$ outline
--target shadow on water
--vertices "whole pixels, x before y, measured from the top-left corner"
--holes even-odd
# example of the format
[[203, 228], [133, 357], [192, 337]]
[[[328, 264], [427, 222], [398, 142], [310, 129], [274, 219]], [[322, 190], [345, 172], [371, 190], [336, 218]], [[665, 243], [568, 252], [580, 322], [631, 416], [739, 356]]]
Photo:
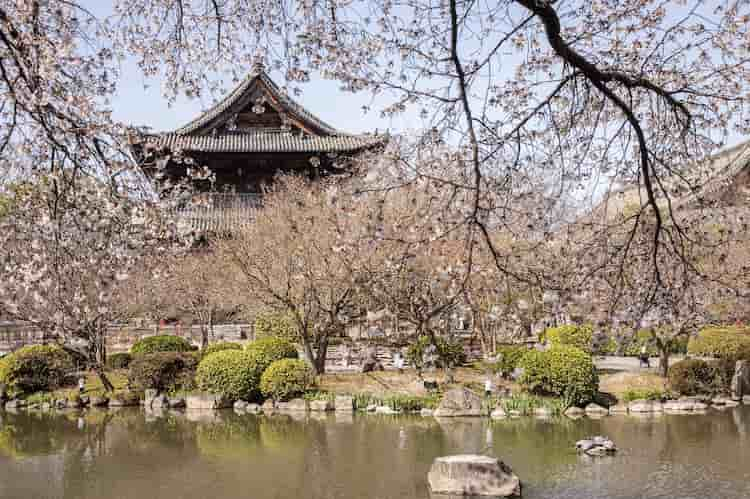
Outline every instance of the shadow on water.
[[[225, 498], [250, 497], [254, 499], [301, 498], [430, 498], [426, 475], [435, 456], [459, 453], [493, 454], [509, 464], [524, 483], [524, 498], [619, 499], [685, 497], [718, 497], [729, 499], [750, 497], [749, 439], [750, 407], [699, 416], [610, 417], [597, 420], [539, 419], [527, 418], [492, 421], [485, 419], [442, 419], [361, 415], [275, 416], [267, 417], [221, 412], [149, 412], [137, 410], [71, 412], [59, 414], [0, 413], [0, 498]], [[611, 458], [585, 458], [574, 453], [573, 442], [593, 434], [608, 435], [621, 449]]]

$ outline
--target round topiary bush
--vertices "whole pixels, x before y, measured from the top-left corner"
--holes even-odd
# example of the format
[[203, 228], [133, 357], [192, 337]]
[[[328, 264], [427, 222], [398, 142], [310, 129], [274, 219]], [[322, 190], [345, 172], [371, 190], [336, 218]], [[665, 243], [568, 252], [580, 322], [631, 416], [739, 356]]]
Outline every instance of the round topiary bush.
[[593, 399], [598, 389], [598, 376], [591, 355], [582, 350], [570, 346], [561, 345], [553, 347], [546, 351], [529, 351], [519, 361], [519, 367], [525, 370], [519, 381], [529, 390], [536, 393], [554, 395], [562, 397], [569, 403], [575, 405], [585, 404]]
[[125, 353], [115, 353], [107, 356], [106, 365], [109, 369], [126, 369], [129, 365], [132, 360], [132, 356], [128, 353], [124, 352]]
[[213, 353], [226, 350], [242, 350], [242, 345], [238, 343], [228, 342], [220, 342], [209, 345], [201, 351], [201, 356], [204, 357]]
[[38, 391], [51, 391], [63, 386], [69, 382], [75, 367], [72, 357], [60, 347], [48, 345], [35, 345], [22, 348], [0, 359], [0, 384], [5, 385], [6, 394], [11, 397], [32, 393]]
[[592, 351], [593, 326], [589, 325], [562, 325], [562, 326], [546, 329], [543, 336], [552, 346], [563, 345], [572, 346], [589, 353]]
[[262, 373], [260, 384], [260, 388], [263, 395], [278, 401], [284, 401], [300, 396], [314, 385], [314, 374], [311, 368], [305, 361], [297, 359], [282, 359], [274, 362]]
[[263, 371], [275, 361], [285, 359], [294, 359], [298, 358], [298, 353], [294, 344], [288, 340], [276, 337], [266, 337], [247, 344], [246, 349], [247, 353], [251, 355], [254, 361], [259, 367], [261, 372]]
[[255, 319], [254, 324], [254, 331], [257, 338], [264, 338], [273, 337], [286, 339], [292, 341], [297, 338], [297, 327], [291, 315], [287, 313], [269, 311], [258, 313]]
[[155, 389], [164, 392], [193, 389], [194, 383], [194, 377], [198, 361], [197, 355], [189, 352], [158, 352], [134, 356], [129, 366], [128, 375], [128, 384], [135, 390]]
[[691, 355], [700, 356], [750, 360], [750, 328], [730, 326], [728, 327], [715, 327], [705, 328], [700, 331], [696, 337], [690, 339], [688, 346], [688, 351]]
[[135, 355], [150, 354], [160, 352], [186, 352], [193, 351], [194, 347], [185, 339], [178, 336], [168, 335], [160, 335], [142, 338], [133, 344], [130, 354]]
[[685, 395], [695, 395], [712, 391], [712, 388], [716, 373], [714, 368], [706, 361], [698, 359], [685, 359], [676, 363], [669, 367], [668, 376], [670, 388], [679, 393]]
[[259, 391], [258, 387], [261, 374], [265, 366], [261, 366], [257, 361], [254, 354], [239, 350], [223, 350], [204, 357], [201, 361], [196, 372], [195, 380], [198, 388], [207, 392], [223, 396], [232, 400], [253, 400], [258, 398]]

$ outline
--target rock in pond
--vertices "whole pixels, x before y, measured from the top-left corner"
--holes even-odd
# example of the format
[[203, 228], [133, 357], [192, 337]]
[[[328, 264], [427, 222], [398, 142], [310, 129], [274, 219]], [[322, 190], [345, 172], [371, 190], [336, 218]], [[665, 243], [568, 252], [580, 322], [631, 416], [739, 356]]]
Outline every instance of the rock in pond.
[[123, 392], [117, 392], [113, 394], [110, 400], [109, 405], [111, 407], [115, 407], [136, 406], [140, 404], [139, 396], [136, 393], [128, 391]]
[[629, 404], [628, 408], [630, 413], [660, 413], [664, 410], [661, 402], [648, 400], [639, 399], [634, 401]]
[[507, 416], [505, 409], [501, 406], [498, 406], [491, 412], [490, 417], [493, 419], [505, 419]]
[[248, 403], [245, 409], [245, 410], [248, 413], [254, 414], [258, 414], [263, 411], [262, 410], [261, 406], [258, 404], [252, 403]]
[[590, 456], [601, 456], [615, 453], [617, 449], [614, 443], [609, 439], [602, 436], [594, 436], [578, 441], [575, 445], [577, 450]]
[[420, 415], [423, 417], [433, 417], [434, 415], [434, 410], [426, 408], [422, 408], [420, 411]]
[[456, 388], [450, 390], [445, 393], [438, 407], [434, 413], [435, 417], [453, 417], [482, 416], [482, 400], [480, 396], [470, 390], [463, 388]]
[[329, 400], [312, 400], [309, 404], [309, 410], [313, 412], [326, 412], [334, 410], [334, 404]]
[[228, 408], [232, 408], [232, 402], [219, 395], [211, 394], [195, 394], [186, 396], [185, 400], [187, 409], [192, 410], [210, 410]]
[[174, 398], [169, 398], [168, 401], [169, 408], [173, 409], [184, 408], [186, 407], [186, 402], [184, 398], [180, 397], [172, 397]]
[[349, 395], [337, 395], [334, 400], [335, 412], [347, 412], [349, 413], [354, 412], [354, 398]]
[[109, 399], [105, 396], [92, 396], [90, 399], [90, 405], [93, 407], [104, 407], [108, 405], [109, 403]]
[[707, 405], [699, 401], [687, 398], [676, 400], [668, 400], [662, 405], [665, 412], [683, 413], [686, 412], [703, 411], [707, 409]]
[[578, 419], [582, 417], [585, 413], [585, 411], [584, 410], [580, 408], [575, 406], [572, 406], [565, 410], [563, 414], [567, 417], [573, 419]]
[[512, 497], [521, 497], [521, 483], [510, 467], [496, 458], [480, 455], [454, 455], [436, 458], [428, 474], [428, 481], [432, 492], [439, 494], [473, 496]]
[[375, 414], [390, 415], [400, 414], [399, 413], [399, 411], [395, 411], [395, 410], [388, 406], [377, 406], [375, 410]]
[[533, 410], [533, 415], [538, 418], [549, 418], [552, 416], [552, 412], [549, 408], [545, 407], [538, 407]]
[[301, 412], [306, 412], [308, 409], [308, 404], [306, 400], [301, 398], [297, 398], [287, 401], [289, 402], [276, 402], [275, 407], [276, 411]]
[[714, 406], [727, 408], [739, 406], [739, 402], [732, 399], [728, 397], [714, 397], [711, 402]]
[[629, 412], [629, 409], [627, 404], [621, 403], [617, 403], [619, 404], [614, 405], [609, 408], [609, 413], [612, 414], [625, 414]]
[[595, 403], [591, 403], [586, 406], [584, 410], [587, 415], [604, 416], [609, 414], [609, 410], [602, 406]]

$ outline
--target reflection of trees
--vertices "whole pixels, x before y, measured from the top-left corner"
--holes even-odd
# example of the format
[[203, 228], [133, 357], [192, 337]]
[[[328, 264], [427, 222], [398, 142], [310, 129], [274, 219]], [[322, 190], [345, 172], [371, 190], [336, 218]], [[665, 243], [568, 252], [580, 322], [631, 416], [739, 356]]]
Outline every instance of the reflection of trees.
[[6, 413], [0, 432], [0, 453], [17, 460], [52, 454], [61, 451], [68, 444], [75, 443], [80, 436], [80, 432], [77, 427], [77, 420], [71, 419], [69, 416], [49, 413], [40, 413], [18, 414]]

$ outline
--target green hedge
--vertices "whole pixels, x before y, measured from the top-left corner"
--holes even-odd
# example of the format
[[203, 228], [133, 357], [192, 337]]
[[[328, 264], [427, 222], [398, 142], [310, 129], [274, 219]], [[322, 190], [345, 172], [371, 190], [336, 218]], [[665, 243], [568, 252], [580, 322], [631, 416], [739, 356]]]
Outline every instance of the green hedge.
[[510, 345], [506, 345], [497, 348], [498, 360], [495, 362], [484, 364], [495, 374], [500, 374], [504, 376], [507, 376], [517, 367], [520, 360], [525, 354], [529, 352], [528, 348], [524, 346]]
[[213, 353], [226, 350], [242, 350], [242, 345], [238, 343], [230, 342], [220, 342], [209, 345], [201, 351], [201, 355], [204, 357]]
[[683, 395], [712, 394], [725, 393], [729, 391], [735, 367], [735, 360], [723, 358], [718, 360], [706, 361], [699, 359], [685, 359], [670, 366], [668, 376], [671, 389]]
[[562, 326], [546, 329], [543, 335], [544, 340], [548, 341], [553, 346], [561, 346], [563, 345], [575, 347], [586, 352], [591, 353], [592, 349], [593, 327], [590, 325], [562, 325]]
[[254, 400], [258, 398], [260, 377], [265, 366], [259, 363], [256, 354], [239, 350], [223, 350], [204, 357], [198, 366], [195, 378], [198, 388], [204, 391], [220, 395], [233, 400]]
[[132, 346], [130, 354], [135, 355], [150, 354], [160, 352], [187, 352], [195, 350], [191, 343], [181, 337], [169, 335], [154, 336], [146, 337], [139, 340]]
[[702, 329], [696, 337], [690, 339], [688, 346], [688, 351], [691, 355], [713, 357], [737, 359], [750, 359], [750, 328], [744, 327], [729, 326], [727, 327], [712, 327]]
[[262, 394], [266, 397], [279, 401], [285, 401], [300, 396], [314, 386], [314, 374], [311, 368], [305, 361], [298, 359], [284, 359], [273, 362], [263, 373], [260, 382], [260, 387]]
[[35, 345], [22, 348], [0, 359], [0, 384], [5, 385], [7, 396], [14, 397], [40, 391], [49, 391], [54, 390], [70, 382], [73, 371], [75, 367], [71, 356], [60, 347], [48, 345]]
[[297, 327], [292, 316], [287, 313], [269, 311], [258, 313], [255, 319], [254, 324], [254, 331], [257, 339], [271, 337], [282, 338], [293, 342], [297, 337]]
[[519, 361], [519, 365], [524, 371], [519, 381], [530, 391], [534, 393], [561, 396], [570, 404], [579, 405], [587, 403], [593, 399], [598, 389], [598, 378], [591, 355], [580, 349], [571, 346], [559, 345], [553, 347], [546, 351], [533, 350], [526, 353]]
[[107, 356], [106, 365], [110, 369], [124, 369], [128, 368], [130, 363], [132, 360], [132, 356], [128, 353], [115, 353]]
[[131, 362], [128, 371], [128, 383], [131, 388], [140, 391], [147, 389], [155, 389], [161, 392], [171, 392], [181, 390], [191, 390], [194, 386], [193, 380], [198, 362], [197, 356], [190, 352], [157, 352], [135, 356]]
[[298, 353], [294, 344], [290, 341], [286, 339], [277, 337], [265, 337], [247, 344], [245, 348], [247, 353], [252, 356], [254, 362], [258, 364], [261, 373], [275, 361], [289, 358], [294, 359], [298, 358]]

